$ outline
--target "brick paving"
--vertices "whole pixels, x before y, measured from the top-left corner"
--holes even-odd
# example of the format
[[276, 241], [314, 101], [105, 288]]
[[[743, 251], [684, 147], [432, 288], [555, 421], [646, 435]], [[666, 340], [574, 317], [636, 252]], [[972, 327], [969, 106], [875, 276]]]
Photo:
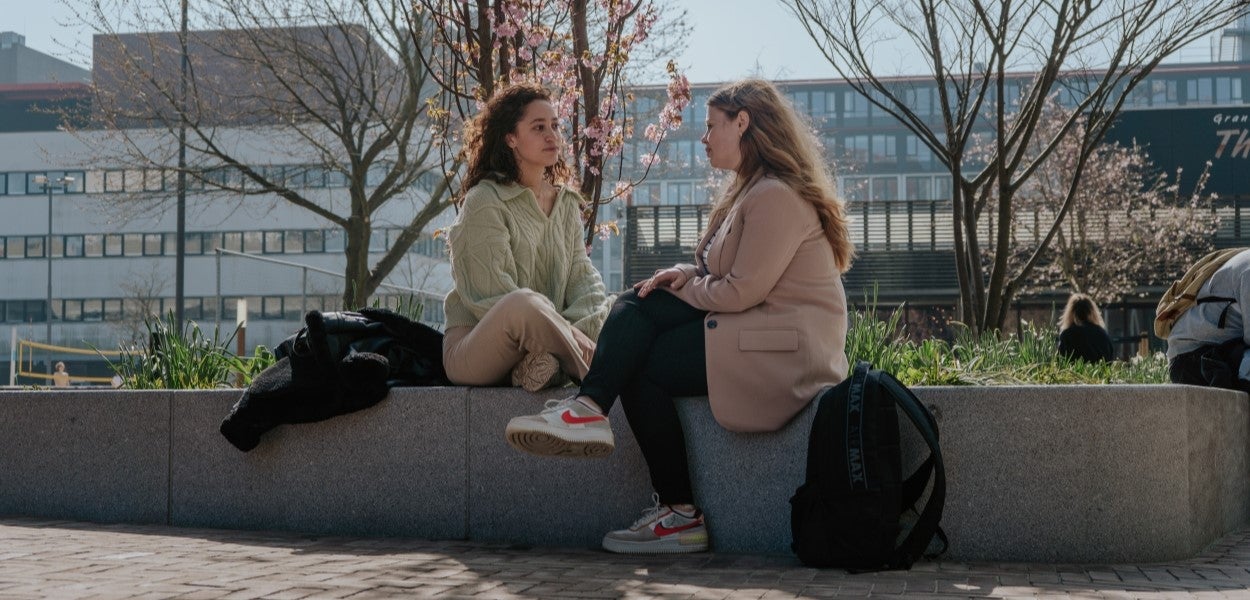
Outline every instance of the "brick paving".
[[793, 558], [711, 554], [670, 557], [623, 557], [591, 549], [537, 548], [475, 542], [372, 539], [130, 525], [112, 525], [0, 517], [0, 598], [184, 599], [419, 598], [524, 599], [571, 598], [760, 599], [893, 597], [898, 598], [1250, 598], [1250, 529], [1225, 537], [1195, 559], [1166, 564], [1112, 565], [973, 564], [925, 561], [909, 571], [862, 574], [804, 568]]

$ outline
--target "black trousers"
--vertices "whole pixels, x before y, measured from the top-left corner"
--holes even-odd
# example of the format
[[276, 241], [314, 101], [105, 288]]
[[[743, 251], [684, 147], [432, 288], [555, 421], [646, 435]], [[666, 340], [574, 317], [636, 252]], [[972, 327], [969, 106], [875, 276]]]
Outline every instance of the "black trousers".
[[663, 504], [694, 503], [683, 432], [673, 397], [705, 395], [707, 391], [703, 318], [707, 313], [691, 306], [668, 292], [657, 290], [641, 299], [631, 290], [620, 296], [612, 308], [601, 331], [589, 370], [581, 385], [580, 393], [593, 399], [607, 415], [618, 397], [647, 464], [653, 485]]
[[1250, 381], [1239, 378], [1240, 365], [1247, 347], [1241, 338], [1237, 337], [1219, 344], [1209, 344], [1173, 358], [1169, 364], [1169, 377], [1172, 383], [1214, 387], [1250, 392]]

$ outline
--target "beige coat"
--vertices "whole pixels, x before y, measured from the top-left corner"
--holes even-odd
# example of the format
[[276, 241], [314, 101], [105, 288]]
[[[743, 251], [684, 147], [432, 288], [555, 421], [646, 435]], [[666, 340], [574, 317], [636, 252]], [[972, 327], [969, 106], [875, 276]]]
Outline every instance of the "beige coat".
[[814, 208], [783, 182], [763, 177], [748, 189], [721, 223], [711, 223], [697, 249], [712, 239], [705, 272], [701, 252], [696, 252], [697, 265], [677, 265], [687, 276], [687, 283], [673, 293], [694, 307], [709, 311], [704, 326], [709, 399], [714, 417], [725, 429], [748, 432], [778, 430], [806, 406], [821, 388], [845, 379], [849, 364], [844, 350], [848, 324], [844, 289], [832, 253]]

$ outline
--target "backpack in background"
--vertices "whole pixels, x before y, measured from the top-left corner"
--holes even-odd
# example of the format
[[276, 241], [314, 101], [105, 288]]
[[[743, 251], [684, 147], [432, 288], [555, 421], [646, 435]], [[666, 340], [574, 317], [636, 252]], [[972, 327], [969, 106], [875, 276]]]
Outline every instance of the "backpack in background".
[[[946, 545], [946, 538], [939, 526], [944, 503], [946, 482], [935, 419], [926, 407], [894, 377], [860, 360], [847, 380], [821, 393], [809, 441], [806, 480], [791, 499], [792, 548], [804, 565], [864, 570], [909, 568], [925, 552], [935, 535]], [[929, 455], [910, 477], [902, 478], [901, 453], [896, 405], [902, 409], [929, 447]], [[912, 511], [932, 478], [933, 488], [917, 519]]]
[[[1236, 302], [1235, 298], [1219, 297], [1206, 297], [1199, 299], [1197, 295], [1203, 286], [1217, 270], [1235, 256], [1250, 248], [1230, 248], [1209, 253], [1200, 259], [1188, 269], [1182, 278], [1176, 281], [1166, 290], [1157, 306], [1154, 324], [1154, 334], [1163, 340], [1169, 336], [1173, 326], [1182, 314], [1197, 304], [1209, 302], [1226, 302], [1230, 305]], [[1228, 308], [1226, 307], [1219, 320], [1219, 326], [1223, 329], [1225, 316]]]

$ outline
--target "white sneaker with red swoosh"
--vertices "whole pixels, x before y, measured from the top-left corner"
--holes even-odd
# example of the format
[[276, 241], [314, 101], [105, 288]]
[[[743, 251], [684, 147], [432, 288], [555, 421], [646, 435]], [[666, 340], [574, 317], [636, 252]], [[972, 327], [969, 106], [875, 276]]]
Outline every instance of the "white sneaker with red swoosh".
[[581, 402], [575, 396], [561, 400], [548, 400], [543, 411], [535, 415], [519, 416], [510, 420], [505, 432], [506, 440], [515, 448], [533, 454], [545, 456], [598, 457], [611, 453], [614, 448], [614, 438], [608, 418], [595, 409]]
[[701, 552], [708, 550], [709, 542], [705, 521], [702, 512], [696, 508], [689, 515], [660, 503], [656, 496], [656, 505], [644, 511], [642, 517], [629, 528], [610, 532], [603, 537], [602, 547], [609, 552], [632, 554], [661, 554]]

